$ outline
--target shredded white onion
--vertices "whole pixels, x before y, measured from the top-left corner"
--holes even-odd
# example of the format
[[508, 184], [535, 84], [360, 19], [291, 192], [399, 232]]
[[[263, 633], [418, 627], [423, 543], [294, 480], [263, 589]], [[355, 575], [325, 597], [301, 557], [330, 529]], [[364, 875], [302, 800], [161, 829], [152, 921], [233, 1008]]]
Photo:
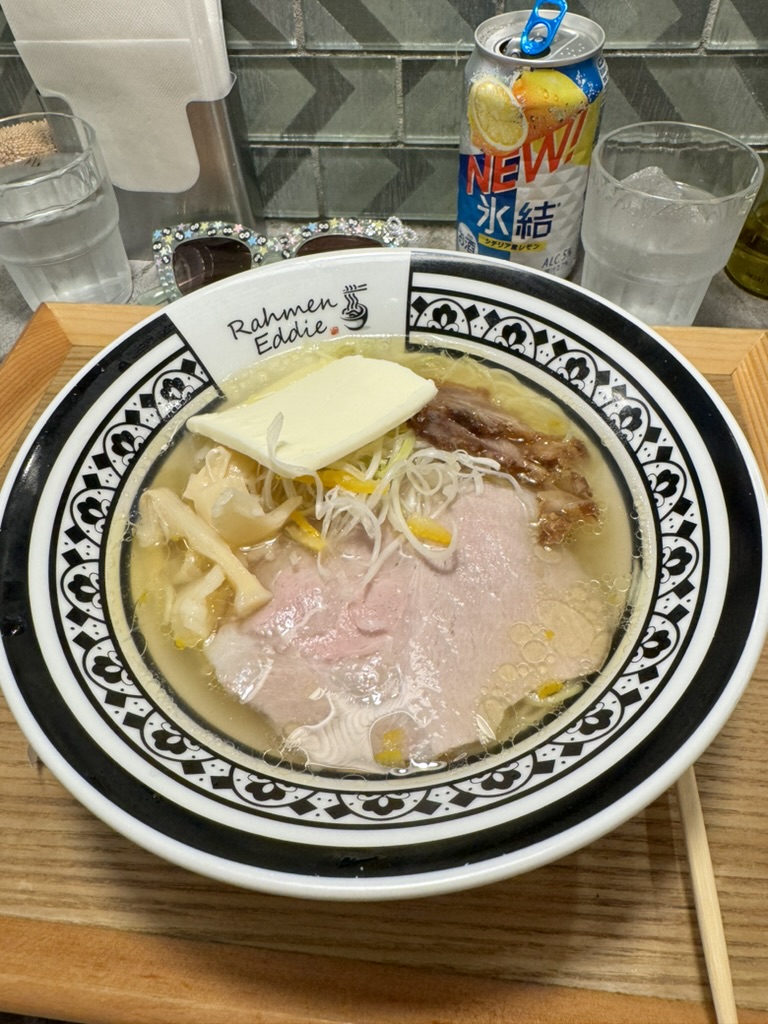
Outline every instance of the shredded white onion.
[[[469, 487], [479, 494], [488, 476], [502, 479], [522, 497], [522, 488], [513, 477], [501, 471], [498, 462], [490, 458], [473, 456], [461, 450], [449, 452], [430, 446], [418, 446], [414, 433], [408, 429], [400, 429], [355, 453], [331, 467], [375, 486], [371, 493], [356, 493], [338, 485], [325, 489], [320, 473], [307, 470], [297, 480], [295, 467], [284, 466], [276, 455], [283, 417], [277, 415], [267, 433], [269, 457], [276, 471], [267, 470], [259, 482], [260, 496], [266, 509], [275, 504], [277, 492], [289, 497], [301, 495], [307, 503], [314, 501], [314, 515], [323, 537], [334, 548], [353, 531], [362, 528], [370, 543], [364, 582], [373, 578], [389, 558], [405, 544], [438, 569], [450, 565], [458, 544], [457, 530], [452, 528], [449, 544], [441, 545], [422, 540], [408, 524], [413, 516], [439, 523], [458, 495]], [[386, 543], [386, 527], [396, 538]], [[321, 551], [318, 558], [319, 571], [323, 572], [323, 556]]]
[[[321, 534], [325, 538], [342, 539], [359, 526], [362, 527], [371, 541], [370, 565], [378, 561], [383, 539], [382, 526], [372, 509], [358, 496], [337, 486], [327, 491], [318, 519], [322, 524]], [[321, 558], [319, 564], [323, 563]]]
[[[393, 457], [379, 478], [375, 489], [370, 495], [360, 495], [334, 488], [326, 497], [323, 508], [323, 534], [331, 536], [330, 523], [340, 517], [348, 517], [348, 528], [339, 530], [337, 523], [332, 535], [341, 537], [364, 521], [366, 532], [373, 542], [367, 579], [372, 578], [387, 558], [405, 542], [423, 558], [436, 567], [445, 567], [450, 563], [458, 543], [457, 531], [452, 529], [450, 542], [444, 546], [436, 546], [420, 539], [407, 524], [413, 516], [439, 521], [462, 490], [472, 486], [476, 494], [482, 491], [485, 477], [490, 475], [502, 478], [519, 492], [519, 484], [508, 474], [500, 472], [498, 463], [492, 459], [472, 456], [462, 451], [447, 452], [433, 447], [415, 447], [404, 458]], [[382, 550], [381, 529], [387, 523], [399, 539]], [[379, 528], [378, 533], [373, 526], [374, 518], [365, 518], [364, 507], [374, 516]]]

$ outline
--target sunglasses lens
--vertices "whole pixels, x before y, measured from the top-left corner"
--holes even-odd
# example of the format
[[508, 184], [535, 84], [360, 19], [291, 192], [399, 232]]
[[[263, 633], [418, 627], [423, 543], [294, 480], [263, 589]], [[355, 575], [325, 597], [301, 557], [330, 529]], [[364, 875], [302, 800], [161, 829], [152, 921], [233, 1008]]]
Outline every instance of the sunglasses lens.
[[249, 269], [251, 265], [251, 255], [248, 246], [236, 239], [212, 237], [192, 239], [181, 242], [173, 252], [173, 268], [177, 286], [182, 294], [188, 294], [203, 286], [223, 279]]
[[383, 243], [377, 239], [364, 236], [332, 235], [321, 235], [306, 240], [296, 249], [296, 256], [301, 256], [319, 253], [323, 253], [341, 250], [364, 248], [380, 247]]

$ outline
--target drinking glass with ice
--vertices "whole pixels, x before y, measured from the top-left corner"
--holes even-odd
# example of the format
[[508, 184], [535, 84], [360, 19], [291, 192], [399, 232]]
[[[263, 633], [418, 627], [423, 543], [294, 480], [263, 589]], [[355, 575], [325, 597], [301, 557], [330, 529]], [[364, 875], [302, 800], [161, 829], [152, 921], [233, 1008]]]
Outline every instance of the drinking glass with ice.
[[691, 325], [713, 276], [725, 266], [763, 177], [763, 164], [752, 148], [725, 134], [709, 128], [674, 122], [648, 122], [623, 127], [602, 137], [593, 154], [582, 225], [584, 257], [581, 285], [614, 302], [650, 325]]

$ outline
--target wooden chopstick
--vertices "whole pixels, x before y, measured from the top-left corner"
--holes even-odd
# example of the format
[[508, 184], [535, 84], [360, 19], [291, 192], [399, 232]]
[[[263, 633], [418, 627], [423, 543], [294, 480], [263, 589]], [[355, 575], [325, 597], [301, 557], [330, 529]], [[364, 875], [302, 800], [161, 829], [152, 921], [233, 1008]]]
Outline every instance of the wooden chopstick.
[[694, 769], [690, 767], [678, 780], [677, 792], [698, 923], [715, 1011], [718, 1024], [739, 1024], [722, 918], [711, 857]]

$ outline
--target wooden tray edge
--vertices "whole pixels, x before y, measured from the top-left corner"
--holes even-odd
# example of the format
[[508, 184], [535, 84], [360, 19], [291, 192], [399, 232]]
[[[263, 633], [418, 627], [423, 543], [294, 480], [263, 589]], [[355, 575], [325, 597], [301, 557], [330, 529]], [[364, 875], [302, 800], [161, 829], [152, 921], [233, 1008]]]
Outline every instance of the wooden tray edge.
[[768, 331], [756, 329], [741, 329], [663, 328], [657, 330], [703, 374], [710, 377], [725, 376], [731, 377], [738, 398], [747, 436], [764, 480], [768, 484]]
[[[1, 1005], [15, 1012], [36, 1015], [64, 1015], [65, 1019], [103, 1023], [129, 1020], [134, 1024], [163, 1024], [186, 1015], [199, 1024], [294, 1024], [382, 1024], [396, 1021], [400, 1024], [499, 1024], [503, 1021], [523, 1021], [536, 1024], [592, 1024], [596, 1021], [627, 1024], [653, 1020], [655, 1024], [711, 1024], [711, 1009], [704, 1004], [596, 990], [496, 980], [450, 972], [269, 950], [150, 934], [136, 934], [91, 926], [33, 922], [10, 918], [3, 921], [3, 978], [0, 982]], [[768, 1012], [740, 1010], [740, 1024], [768, 1024]], [[124, 979], [132, 978], [137, 983], [115, 989], [115, 971]], [[172, 969], [158, 969], [158, 964], [172, 965]], [[80, 968], [72, 972], [73, 960]]]
[[0, 391], [3, 401], [2, 413], [0, 417], [0, 465], [4, 464], [31, 418], [53, 377], [63, 362], [71, 346], [71, 342], [51, 310], [42, 305], [36, 312], [0, 367]]
[[42, 305], [36, 310], [14, 346], [0, 365], [0, 394], [3, 404], [0, 413], [0, 467], [4, 467], [22, 434], [32, 425], [31, 418], [53, 379], [74, 346], [81, 346], [92, 350], [92, 356], [131, 327], [156, 311], [156, 307], [94, 305], [86, 307], [63, 303]]

